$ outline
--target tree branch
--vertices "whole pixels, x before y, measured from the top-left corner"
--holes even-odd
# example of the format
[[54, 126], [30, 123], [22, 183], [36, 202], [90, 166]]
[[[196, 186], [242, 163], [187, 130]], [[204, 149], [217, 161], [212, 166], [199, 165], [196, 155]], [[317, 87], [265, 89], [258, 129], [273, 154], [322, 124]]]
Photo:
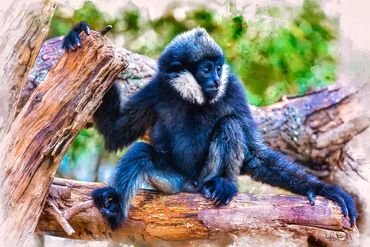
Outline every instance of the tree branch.
[[[55, 178], [49, 192], [48, 203], [44, 210], [37, 227], [37, 233], [88, 240], [94, 239], [105, 240], [103, 239], [135, 243], [158, 244], [164, 241], [203, 241], [201, 240], [224, 241], [234, 235], [242, 236], [244, 234], [260, 237], [267, 234], [271, 237], [280, 238], [287, 236], [306, 240], [310, 236], [314, 236], [324, 243], [337, 244], [348, 244], [355, 240], [358, 233], [357, 229], [350, 231], [348, 219], [343, 219], [341, 209], [331, 201], [321, 197], [315, 201], [315, 206], [311, 206], [306, 198], [301, 196], [257, 196], [246, 194], [238, 194], [230, 204], [216, 209], [211, 201], [205, 199], [198, 194], [190, 194], [182, 193], [174, 195], [162, 196], [160, 193], [148, 190], [142, 190], [134, 199], [128, 222], [124, 224], [122, 228], [113, 232], [105, 223], [100, 213], [92, 204], [91, 193], [93, 189], [104, 186], [104, 183], [91, 183]], [[75, 232], [65, 230], [66, 224], [65, 219]], [[50, 210], [51, 205], [58, 205], [58, 209]], [[56, 215], [51, 211], [61, 211]], [[58, 219], [63, 214], [63, 221]]]

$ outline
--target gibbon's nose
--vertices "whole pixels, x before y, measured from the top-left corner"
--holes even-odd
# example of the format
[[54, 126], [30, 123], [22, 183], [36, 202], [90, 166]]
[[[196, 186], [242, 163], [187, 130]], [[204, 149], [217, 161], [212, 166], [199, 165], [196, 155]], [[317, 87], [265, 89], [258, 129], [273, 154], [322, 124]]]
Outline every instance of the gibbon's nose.
[[212, 80], [208, 81], [206, 85], [206, 89], [212, 91], [212, 90], [216, 90], [218, 88], [219, 82], [216, 80]]
[[216, 71], [213, 76], [213, 83], [214, 83], [216, 88], [218, 88], [220, 84], [220, 77], [217, 72], [218, 71]]
[[215, 87], [218, 88], [220, 84], [220, 79], [219, 81], [218, 79], [214, 81]]

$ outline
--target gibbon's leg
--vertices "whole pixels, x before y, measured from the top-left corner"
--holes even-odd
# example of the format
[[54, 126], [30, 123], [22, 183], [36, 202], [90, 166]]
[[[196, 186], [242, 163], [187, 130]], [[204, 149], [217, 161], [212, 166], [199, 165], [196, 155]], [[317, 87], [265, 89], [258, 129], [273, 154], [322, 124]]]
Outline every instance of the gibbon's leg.
[[127, 219], [129, 207], [133, 197], [136, 195], [143, 182], [147, 182], [160, 191], [166, 193], [176, 193], [181, 191], [194, 192], [198, 190], [197, 185], [175, 171], [169, 166], [162, 154], [158, 152], [149, 144], [142, 142], [135, 142], [124, 156], [116, 168], [111, 181], [110, 186], [94, 190], [92, 194], [94, 203], [107, 220], [112, 229], [118, 228], [123, 221]]

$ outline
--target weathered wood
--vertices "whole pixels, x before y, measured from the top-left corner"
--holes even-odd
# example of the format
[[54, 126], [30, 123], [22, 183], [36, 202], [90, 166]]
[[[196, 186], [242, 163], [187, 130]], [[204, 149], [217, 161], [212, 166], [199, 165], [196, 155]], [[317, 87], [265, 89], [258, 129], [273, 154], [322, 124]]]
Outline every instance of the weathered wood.
[[63, 54], [48, 74], [43, 84], [35, 89], [27, 102], [0, 141], [0, 163], [2, 167], [0, 175], [1, 187], [1, 198], [7, 198], [1, 201], [2, 211], [0, 211], [0, 243], [14, 243], [18, 246], [26, 246], [28, 237], [33, 233], [45, 202], [49, 188], [58, 165], [66, 150], [78, 132], [85, 124], [90, 115], [99, 105], [104, 94], [112, 84], [114, 79], [120, 71], [127, 67], [126, 52], [115, 47], [97, 32], [92, 31], [90, 36], [82, 36], [85, 46], [76, 52]]
[[[342, 217], [341, 209], [332, 202], [321, 197], [317, 198], [315, 206], [311, 206], [305, 197], [297, 196], [255, 196], [247, 194], [239, 194], [229, 205], [214, 209], [213, 203], [198, 194], [190, 194], [182, 193], [175, 195], [161, 196], [160, 193], [148, 190], [142, 190], [134, 199], [127, 223], [121, 228], [114, 232], [105, 224], [98, 210], [93, 206], [90, 195], [93, 189], [105, 185], [101, 183], [90, 183], [56, 178], [51, 187], [47, 205], [44, 210], [37, 227], [37, 232], [57, 236], [79, 239], [87, 239], [112, 240], [131, 243], [162, 244], [166, 241], [192, 241], [232, 241], [233, 237], [246, 235], [262, 237], [267, 234], [272, 238], [279, 239], [288, 236], [306, 241], [311, 236], [331, 245], [337, 245], [352, 244], [358, 241], [358, 233], [357, 229], [350, 230], [348, 221]], [[49, 212], [55, 210], [49, 205], [56, 205], [60, 216], [68, 223], [62, 227], [59, 220]], [[70, 227], [75, 231], [69, 237], [64, 229]]]
[[0, 124], [0, 134], [5, 127], [9, 125], [16, 115], [15, 107], [19, 91], [25, 83], [28, 73], [33, 66], [37, 55], [44, 40], [47, 34], [50, 21], [56, 6], [51, 0], [31, 0], [27, 1], [17, 0], [3, 1], [0, 7], [0, 22], [2, 25], [0, 32]]
[[[129, 96], [147, 84], [156, 71], [156, 62], [154, 59], [135, 53], [127, 51], [127, 60], [128, 66], [125, 70], [120, 72], [115, 81], [120, 84], [122, 90], [121, 95], [123, 100], [127, 100]], [[44, 81], [47, 74], [51, 68], [58, 60], [64, 52], [62, 48], [62, 43], [63, 37], [59, 37], [57, 38], [53, 38], [45, 41], [36, 60], [36, 64], [29, 74], [25, 85], [22, 89], [18, 108], [22, 108], [33, 91]]]

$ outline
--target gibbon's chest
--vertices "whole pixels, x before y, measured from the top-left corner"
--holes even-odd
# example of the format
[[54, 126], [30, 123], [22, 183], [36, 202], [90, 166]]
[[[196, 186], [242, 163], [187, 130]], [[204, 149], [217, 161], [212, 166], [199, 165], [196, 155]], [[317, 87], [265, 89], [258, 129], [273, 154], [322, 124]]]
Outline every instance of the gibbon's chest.
[[165, 151], [170, 157], [174, 166], [191, 176], [191, 174], [196, 173], [201, 168], [207, 154], [211, 138], [211, 134], [218, 116], [206, 113], [208, 112], [193, 111], [185, 109], [176, 109], [176, 107], [171, 108], [163, 108], [158, 112], [158, 120], [153, 129], [153, 140], [159, 149]]
[[201, 112], [191, 111], [177, 110], [173, 109], [169, 109], [166, 111], [162, 111], [159, 115], [158, 121], [160, 124], [159, 128], [162, 130], [163, 134], [167, 136], [167, 139], [170, 139], [172, 144], [176, 144], [180, 146], [190, 146], [199, 147], [209, 141], [212, 130], [215, 124], [215, 120], [212, 115]]

